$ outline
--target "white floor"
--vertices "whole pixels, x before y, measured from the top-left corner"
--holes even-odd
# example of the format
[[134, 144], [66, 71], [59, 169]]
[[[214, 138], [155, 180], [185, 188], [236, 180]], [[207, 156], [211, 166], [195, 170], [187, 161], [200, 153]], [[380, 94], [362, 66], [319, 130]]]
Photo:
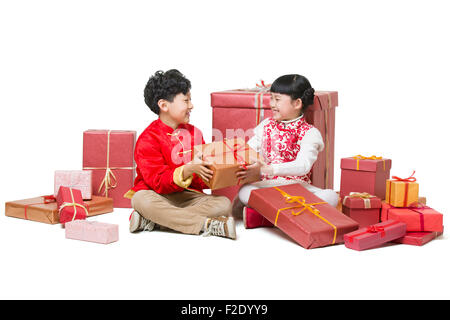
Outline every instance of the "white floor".
[[237, 228], [238, 237], [235, 241], [223, 238], [194, 236], [162, 231], [144, 232], [133, 234], [128, 233], [128, 209], [115, 209], [114, 213], [90, 218], [94, 220], [119, 224], [120, 240], [114, 244], [104, 245], [65, 239], [64, 230], [58, 225], [50, 225], [0, 216], [0, 299], [22, 298], [27, 299], [249, 299], [379, 299], [416, 298], [433, 299], [450, 298], [449, 255], [449, 241], [445, 235], [421, 247], [405, 245], [390, 245], [386, 247], [360, 252], [349, 250], [342, 245], [308, 250], [302, 248], [275, 229], [263, 229], [245, 230], [240, 221]]

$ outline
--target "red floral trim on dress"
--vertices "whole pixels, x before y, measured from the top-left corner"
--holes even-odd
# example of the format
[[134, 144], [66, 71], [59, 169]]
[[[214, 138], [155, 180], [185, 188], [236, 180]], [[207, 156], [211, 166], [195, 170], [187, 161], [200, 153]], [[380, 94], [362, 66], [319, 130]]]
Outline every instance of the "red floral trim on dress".
[[[304, 136], [313, 126], [305, 121], [304, 117], [303, 117], [297, 121], [286, 123], [276, 121], [271, 117], [264, 126], [262, 145], [263, 157], [266, 164], [276, 164], [288, 162], [295, 160], [301, 148], [299, 143], [303, 138]], [[307, 174], [302, 176], [275, 176], [263, 175], [261, 180], [270, 180], [274, 179], [289, 180], [301, 180], [311, 184], [310, 173]]]

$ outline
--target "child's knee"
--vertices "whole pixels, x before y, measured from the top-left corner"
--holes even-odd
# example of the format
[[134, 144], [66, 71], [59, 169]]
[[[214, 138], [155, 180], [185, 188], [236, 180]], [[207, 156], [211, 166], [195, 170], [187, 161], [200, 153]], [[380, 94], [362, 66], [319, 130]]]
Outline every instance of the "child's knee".
[[316, 193], [316, 197], [317, 196], [325, 201], [331, 205], [331, 206], [336, 207], [338, 203], [339, 199], [339, 198], [338, 194], [334, 191], [330, 189], [324, 189], [326, 190], [322, 190]]
[[211, 206], [210, 211], [209, 211], [211, 216], [231, 216], [232, 206], [231, 202], [227, 197], [223, 196], [213, 196], [213, 201], [210, 202]]
[[151, 209], [152, 205], [154, 204], [155, 198], [161, 197], [161, 196], [152, 190], [140, 190], [134, 194], [131, 200], [131, 204], [133, 209], [139, 212], [145, 210]]

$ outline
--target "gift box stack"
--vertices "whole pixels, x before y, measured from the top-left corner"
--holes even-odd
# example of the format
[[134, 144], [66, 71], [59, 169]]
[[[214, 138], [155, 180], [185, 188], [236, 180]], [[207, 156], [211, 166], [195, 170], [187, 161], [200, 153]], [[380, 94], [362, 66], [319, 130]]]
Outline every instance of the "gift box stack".
[[136, 137], [136, 131], [100, 130], [86, 130], [83, 135], [83, 170], [56, 170], [54, 176], [54, 195], [47, 195], [28, 199], [6, 202], [5, 207], [6, 216], [51, 224], [61, 224], [66, 227], [66, 234], [67, 238], [103, 243], [118, 241], [118, 226], [104, 223], [80, 221], [90, 217], [113, 212], [113, 208], [131, 208], [131, 200], [123, 196], [133, 185], [135, 175], [134, 154], [134, 148]]

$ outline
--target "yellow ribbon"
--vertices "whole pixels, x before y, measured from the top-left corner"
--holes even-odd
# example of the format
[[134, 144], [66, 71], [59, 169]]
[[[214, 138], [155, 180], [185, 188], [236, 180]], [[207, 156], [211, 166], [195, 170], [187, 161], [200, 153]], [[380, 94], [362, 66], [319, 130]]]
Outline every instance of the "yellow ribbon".
[[109, 165], [110, 143], [110, 138], [111, 130], [109, 130], [107, 134], [107, 160], [106, 167], [83, 167], [83, 170], [95, 170], [93, 169], [105, 170], [105, 175], [100, 186], [97, 193], [101, 193], [102, 188], [105, 187], [105, 190], [103, 194], [107, 197], [108, 197], [108, 190], [117, 187], [117, 180], [112, 170], [116, 170], [120, 169], [127, 170], [133, 170], [136, 168], [132, 167], [110, 167]]
[[361, 155], [357, 155], [352, 157], [353, 158], [357, 160], [357, 166], [356, 170], [359, 170], [359, 160], [383, 160], [383, 169], [385, 172], [385, 160], [381, 157], [382, 156], [378, 157], [374, 155], [370, 156], [371, 157], [366, 157]]
[[[326, 223], [331, 226], [334, 230], [334, 234], [332, 244], [334, 244], [336, 240], [337, 232], [337, 228], [331, 223], [320, 215], [320, 211], [313, 205], [326, 204], [327, 202], [310, 203], [306, 203], [306, 199], [302, 196], [292, 196], [277, 187], [273, 187], [281, 193], [286, 200], [287, 203], [293, 203], [297, 202], [299, 204], [294, 206], [278, 209], [275, 220], [274, 225], [277, 226], [277, 221], [281, 211], [292, 209], [291, 214], [296, 216], [307, 210]], [[295, 208], [301, 208], [301, 210], [297, 212], [293, 212]]]
[[72, 200], [72, 203], [65, 202], [61, 205], [59, 209], [59, 213], [61, 213], [62, 209], [66, 207], [74, 207], [74, 214], [72, 220], [73, 221], [74, 221], [77, 213], [77, 207], [80, 207], [84, 209], [86, 213], [86, 216], [88, 216], [88, 211], [86, 207], [82, 205], [75, 202], [72, 190], [72, 188], [69, 188]]
[[346, 204], [346, 200], [349, 198], [360, 198], [364, 200], [364, 204], [366, 209], [369, 208], [371, 208], [370, 198], [376, 197], [366, 192], [361, 193], [355, 192], [350, 192], [350, 194], [349, 195], [344, 197], [343, 203]]

